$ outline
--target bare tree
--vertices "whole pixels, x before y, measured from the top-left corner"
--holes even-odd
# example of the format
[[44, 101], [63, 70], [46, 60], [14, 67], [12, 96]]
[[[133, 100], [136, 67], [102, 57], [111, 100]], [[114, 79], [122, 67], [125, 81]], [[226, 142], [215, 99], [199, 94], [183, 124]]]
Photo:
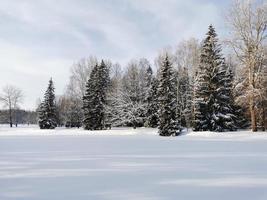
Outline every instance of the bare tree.
[[90, 56], [90, 57], [86, 59], [84, 58], [79, 61], [72, 66], [71, 71], [70, 81], [67, 87], [67, 93], [72, 96], [79, 97], [81, 100], [84, 95], [85, 91], [85, 86], [88, 79], [90, 75], [92, 69], [97, 63], [97, 58]]
[[197, 69], [198, 65], [199, 67], [200, 53], [200, 44], [198, 40], [194, 38], [190, 38], [192, 39], [181, 41], [177, 46], [175, 52], [174, 64], [177, 65], [177, 70], [184, 69], [182, 68], [187, 68], [190, 76], [191, 77], [193, 78], [195, 76]]
[[235, 53], [242, 67], [241, 72], [242, 80], [237, 86], [238, 89], [243, 91], [243, 94], [237, 100], [241, 102], [249, 100], [249, 109], [250, 113], [252, 130], [257, 132], [257, 127], [256, 108], [258, 101], [262, 101], [263, 88], [260, 86], [262, 70], [263, 70], [263, 62], [266, 56], [264, 52], [264, 44], [267, 38], [267, 3], [259, 3], [258, 1], [246, 0], [236, 0], [232, 6], [227, 16], [228, 25], [230, 29], [231, 35], [231, 39], [226, 42], [231, 46]]
[[4, 107], [8, 108], [9, 112], [9, 119], [10, 127], [14, 126], [13, 125], [12, 112], [17, 109], [18, 109], [19, 104], [21, 103], [23, 99], [23, 95], [21, 90], [14, 86], [8, 85], [4, 87], [3, 90], [2, 94], [0, 96], [0, 100], [4, 105]]

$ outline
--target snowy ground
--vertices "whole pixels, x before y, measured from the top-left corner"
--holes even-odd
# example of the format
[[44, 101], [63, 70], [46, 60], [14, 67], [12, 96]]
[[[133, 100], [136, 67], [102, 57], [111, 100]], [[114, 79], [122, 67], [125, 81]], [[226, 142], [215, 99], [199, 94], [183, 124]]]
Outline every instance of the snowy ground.
[[245, 132], [217, 134], [207, 132], [203, 133], [191, 133], [178, 137], [165, 138], [157, 136], [156, 130], [143, 128], [135, 130], [126, 128], [107, 131], [90, 132], [81, 130], [61, 129], [48, 131], [40, 130], [35, 127], [9, 128], [5, 126], [0, 127], [0, 200], [125, 200], [165, 200], [169, 199], [188, 200], [267, 200], [267, 133], [255, 133]]

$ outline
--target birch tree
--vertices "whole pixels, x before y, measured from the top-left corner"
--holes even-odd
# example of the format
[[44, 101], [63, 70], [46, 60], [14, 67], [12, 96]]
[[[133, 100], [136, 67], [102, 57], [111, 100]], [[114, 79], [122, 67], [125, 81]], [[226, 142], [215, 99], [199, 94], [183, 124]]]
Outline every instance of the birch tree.
[[23, 94], [21, 90], [22, 89], [17, 88], [17, 87], [10, 85], [4, 86], [2, 94], [0, 96], [0, 100], [4, 105], [4, 107], [8, 108], [9, 114], [9, 122], [11, 128], [13, 125], [13, 111], [17, 109], [18, 109], [19, 104], [22, 103], [23, 98]]
[[252, 131], [257, 131], [257, 116], [256, 112], [257, 104], [261, 101], [263, 101], [263, 88], [258, 86], [260, 86], [259, 81], [260, 81], [263, 68], [263, 60], [266, 59], [266, 55], [264, 52], [264, 44], [266, 44], [267, 34], [266, 30], [267, 26], [267, 2], [260, 3], [256, 1], [248, 0], [240, 1], [242, 0], [236, 0], [232, 6], [227, 16], [227, 25], [229, 26], [231, 35], [231, 39], [226, 42], [231, 46], [237, 57], [242, 67], [241, 72], [242, 80], [237, 86], [237, 90], [241, 90], [244, 92], [236, 100], [240, 102], [249, 101], [249, 108], [251, 121], [251, 125]]

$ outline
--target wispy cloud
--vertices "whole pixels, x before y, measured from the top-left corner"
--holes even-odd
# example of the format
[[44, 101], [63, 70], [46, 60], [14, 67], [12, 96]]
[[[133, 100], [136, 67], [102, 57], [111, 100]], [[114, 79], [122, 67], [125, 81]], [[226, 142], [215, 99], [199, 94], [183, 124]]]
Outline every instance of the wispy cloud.
[[0, 86], [11, 83], [20, 86], [26, 93], [25, 106], [32, 109], [35, 105], [36, 98], [41, 97], [49, 77], [54, 77], [58, 93], [62, 93], [68, 81], [69, 69], [73, 62], [90, 54], [110, 59], [124, 64], [132, 58], [141, 57], [146, 57], [152, 60], [160, 49], [168, 45], [176, 45], [180, 40], [192, 37], [201, 38], [205, 33], [208, 25], [212, 23], [218, 26], [219, 30], [223, 28], [220, 17], [222, 4], [218, 5], [218, 1], [210, 0], [199, 1], [195, 0], [180, 1], [176, 0], [136, 0], [132, 1], [124, 0], [95, 0], [89, 1], [79, 0], [75, 1], [65, 0], [54, 1], [50, 0], [30, 0], [26, 1], [16, 0], [10, 1], [0, 0], [0, 53], [5, 56], [0, 59]]

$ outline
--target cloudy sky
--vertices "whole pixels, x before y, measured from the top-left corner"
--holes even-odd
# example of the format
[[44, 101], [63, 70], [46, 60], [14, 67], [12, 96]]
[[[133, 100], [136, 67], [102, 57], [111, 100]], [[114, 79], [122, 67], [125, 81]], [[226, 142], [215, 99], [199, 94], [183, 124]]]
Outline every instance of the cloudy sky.
[[73, 63], [83, 57], [94, 55], [100, 58], [110, 59], [115, 62], [120, 62], [123, 66], [132, 58], [147, 57], [153, 64], [153, 59], [161, 49], [170, 45], [175, 46], [179, 41], [193, 37], [202, 39], [206, 32], [209, 24], [214, 24], [219, 34], [224, 34], [223, 11], [229, 5], [230, 0], [223, 1], [215, 0], [100, 0], [0, 0], [0, 88], [7, 84], [15, 85], [23, 90], [25, 96], [23, 108], [30, 109], [35, 109], [37, 98], [42, 97], [50, 77], [54, 78], [57, 94], [63, 93], [70, 74], [69, 69]]

